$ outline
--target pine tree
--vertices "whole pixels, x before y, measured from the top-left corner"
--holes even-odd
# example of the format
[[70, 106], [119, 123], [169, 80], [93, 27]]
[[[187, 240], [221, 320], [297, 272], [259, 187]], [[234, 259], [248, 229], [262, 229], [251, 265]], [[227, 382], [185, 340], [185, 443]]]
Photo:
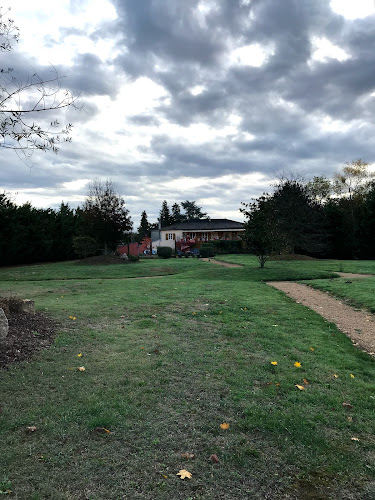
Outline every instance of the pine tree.
[[171, 225], [172, 221], [171, 213], [166, 200], [164, 200], [162, 204], [161, 210], [160, 210], [158, 219], [161, 225], [161, 227], [165, 227]]
[[144, 210], [141, 215], [141, 219], [140, 224], [138, 228], [138, 233], [139, 241], [140, 241], [146, 236], [150, 236], [150, 225], [147, 218], [147, 214]]

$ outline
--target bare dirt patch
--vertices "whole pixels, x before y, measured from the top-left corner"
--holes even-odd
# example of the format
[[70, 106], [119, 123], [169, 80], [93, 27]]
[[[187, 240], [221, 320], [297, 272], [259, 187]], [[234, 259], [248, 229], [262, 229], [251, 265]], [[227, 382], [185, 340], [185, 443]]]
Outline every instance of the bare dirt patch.
[[243, 267], [243, 266], [222, 261], [216, 260], [212, 260], [209, 258], [203, 258], [200, 260], [204, 261], [219, 265], [230, 268], [238, 268]]
[[36, 353], [52, 344], [56, 331], [56, 323], [44, 314], [40, 312], [37, 312], [33, 315], [22, 313], [15, 313], [8, 316], [9, 330], [7, 337], [0, 341], [0, 368], [7, 368], [11, 363], [30, 360]]
[[[369, 312], [356, 310], [337, 299], [326, 293], [312, 288], [307, 285], [291, 282], [268, 282], [267, 284], [282, 291], [287, 295], [300, 303], [313, 310], [329, 321], [332, 322], [353, 341], [354, 345], [358, 346], [375, 357], [375, 316]], [[361, 277], [359, 274], [354, 277]]]
[[368, 278], [373, 277], [373, 275], [365, 274], [357, 274], [340, 272], [336, 272], [336, 274], [337, 274], [341, 277], [349, 279], [364, 278]]

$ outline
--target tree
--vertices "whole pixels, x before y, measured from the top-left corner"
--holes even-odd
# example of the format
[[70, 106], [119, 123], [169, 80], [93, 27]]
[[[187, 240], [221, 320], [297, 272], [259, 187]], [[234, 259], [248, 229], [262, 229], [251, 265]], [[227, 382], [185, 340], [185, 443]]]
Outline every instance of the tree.
[[[46, 78], [41, 76], [36, 71], [24, 80], [15, 76], [12, 68], [0, 69], [0, 139], [0, 147], [13, 150], [19, 155], [23, 155], [24, 160], [28, 161], [35, 150], [44, 151], [50, 150], [57, 153], [59, 142], [71, 142], [72, 123], [62, 128], [57, 120], [49, 120], [47, 125], [43, 120], [45, 112], [56, 111], [70, 106], [77, 108], [76, 104], [77, 98], [70, 91], [61, 89], [61, 77], [53, 66], [51, 66], [51, 75]], [[18, 42], [19, 38], [19, 31], [13, 20], [5, 17], [9, 10], [5, 13], [0, 9], [0, 51], [11, 51], [13, 41]], [[42, 114], [42, 119], [38, 118]]]
[[331, 181], [324, 176], [315, 176], [312, 181], [306, 182], [306, 188], [307, 192], [311, 198], [321, 204], [326, 202], [330, 197], [332, 193], [333, 189], [333, 185], [332, 185]]
[[305, 186], [296, 181], [290, 181], [288, 180], [276, 186], [273, 196], [279, 232], [283, 239], [283, 247], [290, 253], [308, 253], [317, 254], [324, 250], [324, 239], [325, 235], [322, 220], [322, 215], [319, 204], [312, 200]]
[[334, 191], [342, 198], [347, 198], [342, 200], [341, 206], [347, 210], [351, 223], [349, 227], [348, 237], [352, 242], [352, 257], [357, 257], [360, 252], [358, 236], [358, 220], [360, 208], [365, 194], [369, 191], [371, 184], [371, 179], [375, 175], [368, 171], [369, 164], [359, 159], [350, 163], [347, 162], [342, 168], [341, 172], [336, 173], [334, 177]]
[[350, 199], [356, 196], [362, 195], [370, 185], [371, 178], [375, 175], [368, 171], [369, 164], [359, 159], [350, 163], [347, 162], [342, 168], [341, 172], [336, 173], [334, 177], [334, 190], [339, 195], [347, 196]]
[[158, 220], [159, 220], [161, 227], [165, 227], [171, 225], [172, 221], [171, 214], [166, 200], [164, 200], [160, 211]]
[[102, 181], [96, 178], [89, 186], [88, 194], [83, 206], [83, 210], [82, 214], [86, 223], [85, 231], [87, 235], [94, 237], [104, 248], [104, 253], [107, 254], [110, 249], [115, 249], [117, 243], [127, 234], [131, 231], [133, 225], [129, 216], [129, 212], [125, 207], [125, 201], [117, 192], [116, 187], [111, 180]]
[[141, 215], [141, 218], [140, 225], [138, 228], [138, 236], [140, 242], [145, 236], [149, 236], [150, 230], [150, 225], [147, 218], [147, 214], [144, 210]]
[[174, 203], [172, 206], [172, 212], [171, 214], [172, 224], [179, 223], [183, 221], [185, 217], [182, 213], [181, 215], [180, 205], [178, 203]]
[[267, 193], [250, 203], [241, 203], [245, 207], [239, 209], [248, 220], [245, 224], [245, 231], [242, 238], [245, 242], [247, 249], [257, 257], [261, 268], [264, 268], [266, 262], [272, 253], [280, 249], [282, 240], [277, 223], [274, 199]]
[[202, 219], [207, 217], [207, 213], [203, 213], [201, 207], [197, 206], [197, 205], [195, 201], [191, 201], [185, 200], [187, 201], [181, 202], [181, 206], [185, 211], [184, 218], [188, 221], [196, 219]]

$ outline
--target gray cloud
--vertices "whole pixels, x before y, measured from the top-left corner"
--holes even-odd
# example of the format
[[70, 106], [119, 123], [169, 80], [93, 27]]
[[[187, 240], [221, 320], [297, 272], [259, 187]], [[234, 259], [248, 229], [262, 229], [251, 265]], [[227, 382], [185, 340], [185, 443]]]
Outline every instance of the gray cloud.
[[[369, 162], [375, 162], [373, 147], [375, 99], [375, 73], [373, 69], [375, 42], [373, 31], [375, 16], [349, 21], [331, 11], [327, 0], [254, 0], [249, 2], [226, 0], [213, 2], [212, 10], [201, 12], [198, 6], [211, 4], [194, 0], [179, 2], [172, 0], [113, 0], [118, 16], [116, 21], [103, 23], [90, 36], [93, 41], [116, 40], [115, 60], [102, 61], [95, 53], [77, 54], [69, 67], [58, 67], [59, 73], [69, 75], [63, 82], [70, 90], [91, 97], [79, 115], [66, 114], [79, 131], [86, 124], [83, 143], [77, 142], [61, 150], [57, 157], [38, 156], [38, 167], [26, 181], [12, 166], [14, 162], [8, 154], [2, 170], [4, 186], [56, 186], [73, 178], [111, 177], [119, 183], [132, 211], [157, 214], [162, 200], [177, 201], [174, 192], [163, 187], [163, 182], [188, 176], [193, 179], [209, 177], [217, 197], [231, 210], [236, 209], [242, 196], [250, 197], [259, 194], [266, 186], [225, 187], [215, 183], [219, 176], [262, 172], [267, 178], [279, 169], [302, 170], [311, 175], [330, 174], [345, 162], [360, 157]], [[167, 94], [152, 110], [130, 113], [117, 131], [117, 137], [125, 133], [123, 155], [113, 156], [105, 151], [106, 133], [86, 126], [101, 110], [95, 103], [95, 96], [108, 96], [115, 100], [122, 82], [134, 81], [140, 77], [147, 77], [164, 88]], [[213, 129], [227, 127], [234, 115], [238, 117], [237, 133], [217, 134], [216, 138], [195, 143], [164, 131], [163, 124], [182, 127], [202, 123]], [[269, 53], [263, 64], [256, 66], [234, 64], [229, 58], [232, 49], [250, 44], [267, 47]], [[317, 61], [312, 60], [315, 38], [326, 38], [349, 55], [348, 59], [339, 61], [333, 58]], [[141, 157], [129, 158], [127, 146], [133, 132], [139, 135], [151, 133], [151, 141], [137, 146]], [[21, 67], [24, 75], [37, 60], [16, 51], [6, 59], [13, 65]], [[59, 44], [72, 35], [85, 36], [84, 32], [76, 28], [60, 29], [59, 38], [48, 37], [46, 44]], [[208, 185], [186, 189], [186, 198], [213, 198]], [[103, 144], [103, 151], [92, 153], [91, 145]], [[201, 93], [192, 93], [195, 86], [201, 86]], [[72, 2], [72, 9], [79, 9], [80, 4]], [[149, 155], [147, 162], [142, 155]]]

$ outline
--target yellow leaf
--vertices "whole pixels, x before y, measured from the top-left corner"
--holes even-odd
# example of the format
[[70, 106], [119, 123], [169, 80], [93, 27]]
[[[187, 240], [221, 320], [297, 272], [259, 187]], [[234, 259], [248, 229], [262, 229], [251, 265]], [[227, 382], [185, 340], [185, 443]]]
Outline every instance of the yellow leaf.
[[271, 364], [275, 366], [278, 364], [277, 361], [271, 361]]
[[303, 380], [305, 384], [305, 385], [309, 385], [309, 382], [304, 378]]
[[80, 353], [76, 356], [78, 357], [82, 357], [82, 353]]
[[85, 367], [83, 366], [79, 367], [78, 366], [78, 371], [82, 372], [85, 371]]
[[354, 441], [359, 441], [359, 438], [355, 437], [351, 437], [351, 440]]
[[194, 315], [196, 315], [196, 312], [191, 313]]
[[351, 379], [352, 378], [354, 378], [356, 377], [352, 374], [350, 374]]
[[163, 474], [162, 476], [165, 478], [167, 478], [167, 476]]
[[310, 347], [310, 350], [313, 351], [314, 351], [314, 348]]
[[180, 479], [184, 479], [186, 478], [191, 479], [192, 475], [190, 472], [184, 469], [181, 469], [176, 475], [180, 476]]
[[225, 430], [229, 428], [230, 426], [230, 424], [225, 422], [221, 424], [220, 423], [220, 428]]
[[332, 375], [335, 377], [333, 378], [339, 378], [337, 374]]
[[305, 387], [301, 385], [296, 384], [295, 386], [300, 390], [303, 391], [301, 390], [305, 390]]
[[301, 363], [299, 362], [295, 362], [294, 365], [296, 367], [301, 367]]

